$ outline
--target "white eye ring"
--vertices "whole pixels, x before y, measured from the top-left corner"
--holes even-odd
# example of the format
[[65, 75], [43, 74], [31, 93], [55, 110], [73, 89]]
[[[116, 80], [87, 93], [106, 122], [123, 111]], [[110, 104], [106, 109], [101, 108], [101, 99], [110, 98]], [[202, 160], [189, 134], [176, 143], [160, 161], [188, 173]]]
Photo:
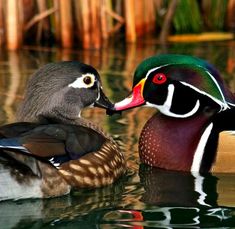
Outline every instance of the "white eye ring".
[[90, 73], [85, 73], [87, 74], [84, 74], [80, 77], [76, 79], [73, 83], [69, 84], [68, 87], [79, 88], [92, 88], [90, 87], [94, 86], [95, 80], [95, 75]]

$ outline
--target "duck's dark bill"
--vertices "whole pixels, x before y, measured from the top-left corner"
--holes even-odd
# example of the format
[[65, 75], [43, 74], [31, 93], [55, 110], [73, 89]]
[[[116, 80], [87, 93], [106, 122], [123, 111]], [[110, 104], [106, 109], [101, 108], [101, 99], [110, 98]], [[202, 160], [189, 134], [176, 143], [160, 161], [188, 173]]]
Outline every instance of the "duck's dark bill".
[[145, 104], [145, 101], [142, 94], [142, 86], [143, 85], [139, 84], [133, 88], [133, 91], [131, 95], [123, 100], [119, 102], [114, 104], [114, 110], [116, 111], [120, 111], [125, 110]]
[[108, 98], [105, 95], [101, 89], [100, 91], [99, 98], [95, 101], [94, 106], [110, 110], [113, 110], [114, 104], [110, 102]]

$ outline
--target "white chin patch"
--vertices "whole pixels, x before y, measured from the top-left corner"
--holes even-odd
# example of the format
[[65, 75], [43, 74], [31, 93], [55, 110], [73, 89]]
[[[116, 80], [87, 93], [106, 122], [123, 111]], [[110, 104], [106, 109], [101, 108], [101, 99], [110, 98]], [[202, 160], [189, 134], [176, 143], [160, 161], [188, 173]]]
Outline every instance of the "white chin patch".
[[177, 114], [170, 111], [170, 107], [165, 107], [161, 106], [157, 107], [160, 111], [161, 112], [165, 115], [172, 117], [179, 118], [186, 118], [191, 116], [195, 114], [198, 110], [200, 106], [200, 103], [198, 99], [193, 109], [187, 113], [183, 114]]
[[168, 88], [168, 92], [166, 100], [163, 105], [157, 105], [149, 103], [145, 103], [150, 107], [154, 107], [158, 109], [161, 113], [167, 116], [178, 118], [186, 118], [191, 116], [197, 112], [200, 106], [200, 102], [201, 101], [197, 100], [195, 105], [192, 110], [187, 113], [183, 114], [180, 114], [174, 113], [170, 111], [172, 104], [173, 97], [175, 88], [173, 84], [169, 84]]
[[[83, 74], [82, 76], [77, 78], [74, 82], [68, 85], [68, 87], [79, 88], [89, 88], [93, 86], [95, 82], [95, 75], [90, 73], [86, 73], [88, 74]], [[89, 77], [90, 81], [89, 85], [88, 83], [84, 83], [87, 81], [83, 80], [86, 78]]]

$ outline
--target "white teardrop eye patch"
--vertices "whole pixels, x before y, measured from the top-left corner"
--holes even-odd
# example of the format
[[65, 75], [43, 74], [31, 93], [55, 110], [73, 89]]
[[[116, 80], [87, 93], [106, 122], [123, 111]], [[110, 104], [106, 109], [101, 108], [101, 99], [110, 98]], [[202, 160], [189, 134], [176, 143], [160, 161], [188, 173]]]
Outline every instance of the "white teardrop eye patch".
[[73, 83], [69, 84], [68, 87], [79, 88], [92, 88], [90, 87], [94, 86], [95, 80], [95, 75], [90, 73], [85, 73], [87, 74], [84, 74], [80, 77], [76, 79]]

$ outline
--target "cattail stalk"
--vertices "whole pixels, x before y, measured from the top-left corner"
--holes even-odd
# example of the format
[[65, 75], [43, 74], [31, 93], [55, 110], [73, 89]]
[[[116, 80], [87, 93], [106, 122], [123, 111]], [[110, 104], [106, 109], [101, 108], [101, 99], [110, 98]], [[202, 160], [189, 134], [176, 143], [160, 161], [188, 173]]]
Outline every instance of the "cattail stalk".
[[235, 12], [234, 14], [235, 10], [235, 0], [230, 0], [228, 1], [227, 10], [227, 23], [226, 23], [229, 30], [233, 31], [234, 33], [235, 29]]
[[61, 37], [62, 47], [65, 48], [71, 48], [73, 45], [73, 30], [72, 11], [72, 2], [69, 0], [60, 0], [60, 6], [61, 24]]
[[58, 9], [60, 9], [59, 0], [53, 0], [53, 3], [54, 7], [56, 10], [54, 14], [51, 18], [51, 23], [52, 21], [51, 25], [55, 28], [52, 29], [54, 29], [55, 39], [57, 43], [61, 43], [61, 34], [60, 30], [61, 26], [61, 22], [60, 13]]
[[101, 28], [100, 13], [101, 13], [100, 6], [101, 1], [99, 0], [90, 0], [91, 14], [91, 29], [90, 33], [91, 39], [91, 47], [97, 49], [99, 49], [101, 46], [101, 31], [100, 26]]
[[83, 48], [87, 49], [90, 48], [90, 22], [91, 20], [90, 15], [90, 11], [89, 7], [90, 5], [90, 1], [88, 0], [80, 0], [80, 12], [82, 19], [82, 30], [81, 28], [82, 44]]
[[108, 31], [107, 16], [106, 10], [108, 3], [107, 5], [107, 0], [101, 0], [101, 25], [102, 39], [106, 40], [107, 38], [108, 40]]
[[5, 39], [4, 38], [4, 31], [5, 33], [4, 22], [3, 7], [3, 0], [0, 0], [0, 48], [4, 43]]
[[136, 40], [135, 20], [135, 0], [125, 0], [124, 3], [125, 9], [126, 29], [126, 41], [129, 42], [135, 42]]
[[[113, 18], [107, 15], [107, 30], [109, 31], [113, 28], [114, 24], [114, 22]], [[106, 2], [106, 13], [107, 13], [113, 10], [112, 1], [113, 0], [105, 0]], [[115, 11], [120, 14], [122, 6], [122, 0], [117, 0], [115, 1], [116, 5], [115, 7], [116, 7]]]
[[[40, 21], [39, 20], [37, 31], [37, 35], [36, 39], [37, 43], [39, 43], [42, 37], [43, 32], [48, 33], [49, 33], [50, 28], [48, 27], [50, 27], [49, 23], [48, 18], [45, 18]], [[37, 4], [39, 13], [40, 14], [47, 11], [47, 7], [46, 0], [37, 0]]]
[[143, 0], [139, 0], [141, 1], [136, 1], [135, 4], [135, 27], [137, 36], [141, 36], [143, 35], [145, 31], [144, 26], [144, 4]]
[[7, 46], [8, 50], [15, 50], [19, 49], [22, 43], [22, 29], [20, 25], [20, 20], [18, 6], [19, 1], [17, 0], [8, 0], [6, 3], [6, 12], [7, 36]]
[[165, 42], [167, 38], [167, 37], [169, 34], [170, 28], [174, 14], [178, 4], [178, 0], [171, 0], [171, 2], [169, 4], [168, 11], [167, 9], [167, 14], [165, 16], [164, 21], [162, 27], [162, 28], [159, 39], [160, 39], [161, 42]]
[[145, 15], [146, 27], [146, 31], [147, 33], [150, 32], [154, 31], [155, 27], [156, 18], [156, 14], [154, 5], [154, 1], [152, 0], [147, 0], [149, 1], [145, 1], [145, 8], [147, 13]]

